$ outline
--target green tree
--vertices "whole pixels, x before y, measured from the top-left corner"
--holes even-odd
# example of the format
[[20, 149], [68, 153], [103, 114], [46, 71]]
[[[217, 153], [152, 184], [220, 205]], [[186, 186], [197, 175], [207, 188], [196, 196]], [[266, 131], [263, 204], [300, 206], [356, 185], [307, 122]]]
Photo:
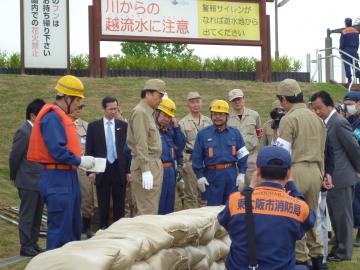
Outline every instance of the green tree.
[[172, 43], [160, 43], [138, 42], [123, 42], [121, 45], [121, 49], [122, 53], [126, 56], [143, 56], [152, 57], [156, 56], [163, 57], [168, 57], [170, 56], [179, 58], [192, 56], [193, 50], [188, 48], [188, 44]]

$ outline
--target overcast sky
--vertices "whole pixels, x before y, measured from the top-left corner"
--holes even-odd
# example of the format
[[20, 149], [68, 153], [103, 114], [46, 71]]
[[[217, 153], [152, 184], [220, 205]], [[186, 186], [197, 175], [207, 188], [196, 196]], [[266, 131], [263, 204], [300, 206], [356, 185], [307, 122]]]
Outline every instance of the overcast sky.
[[[345, 17], [355, 18], [360, 16], [360, 0], [290, 0], [286, 5], [278, 9], [279, 13], [279, 46], [280, 56], [285, 55], [305, 61], [306, 57], [306, 53], [311, 53], [315, 58], [315, 50], [324, 48], [324, 42], [327, 28], [333, 29], [342, 27]], [[0, 50], [11, 52], [20, 52], [20, 17], [19, 4], [20, 0], [0, 0], [0, 8], [1, 12], [0, 21]], [[92, 3], [92, 0], [70, 0], [70, 49], [72, 54], [88, 53], [88, 23], [87, 6]], [[190, 45], [190, 47], [195, 49], [195, 54], [204, 57], [215, 57], [254, 56], [260, 59], [260, 49], [255, 47], [214, 46], [204, 45]], [[120, 52], [120, 44], [117, 42], [101, 42], [101, 55], [104, 56]], [[275, 46], [274, 33], [274, 3], [267, 3], [267, 14], [271, 14], [272, 42], [272, 54], [274, 55]], [[339, 35], [333, 34], [333, 45], [338, 46]], [[305, 69], [305, 63], [302, 68]]]

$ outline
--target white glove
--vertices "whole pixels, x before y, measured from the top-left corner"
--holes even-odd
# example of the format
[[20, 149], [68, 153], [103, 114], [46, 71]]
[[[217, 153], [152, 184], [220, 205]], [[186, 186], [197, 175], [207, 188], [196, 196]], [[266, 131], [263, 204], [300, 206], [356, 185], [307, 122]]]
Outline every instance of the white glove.
[[242, 191], [245, 187], [245, 174], [242, 173], [238, 174], [238, 175], [236, 179], [236, 185], [239, 191]]
[[201, 192], [205, 192], [206, 190], [206, 185], [209, 186], [209, 184], [206, 178], [204, 177], [202, 177], [197, 180], [197, 185], [199, 189]]
[[86, 170], [90, 169], [95, 166], [95, 158], [92, 156], [82, 156], [81, 158], [81, 162], [79, 166], [84, 169]]
[[153, 187], [153, 176], [151, 172], [152, 171], [147, 171], [142, 173], [142, 187], [147, 190], [151, 190]]

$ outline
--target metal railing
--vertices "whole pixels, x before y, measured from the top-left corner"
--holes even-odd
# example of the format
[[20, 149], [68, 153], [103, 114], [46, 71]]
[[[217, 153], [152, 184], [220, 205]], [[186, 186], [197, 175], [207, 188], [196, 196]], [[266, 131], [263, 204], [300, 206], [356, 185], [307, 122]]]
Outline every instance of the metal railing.
[[[360, 73], [360, 68], [355, 65], [359, 63], [359, 60], [351, 55], [340, 49], [336, 47], [332, 47], [323, 49], [320, 50], [316, 50], [316, 60], [311, 63], [316, 63], [316, 67], [314, 72], [311, 77], [311, 82], [314, 82], [315, 76], [318, 75], [318, 82], [321, 83], [323, 82], [322, 77], [323, 70], [322, 69], [323, 65], [322, 61], [327, 59], [330, 60], [330, 65], [327, 67], [330, 69], [331, 79], [333, 79], [334, 69], [334, 61], [332, 60], [336, 59], [340, 60], [342, 65], [345, 63], [351, 66], [352, 72], [352, 77], [351, 81], [348, 85], [348, 91], [350, 91], [352, 86], [356, 80], [356, 72], [359, 71]], [[351, 63], [347, 61], [344, 60], [341, 56], [333, 54], [333, 50], [334, 50], [338, 51], [340, 55], [343, 54], [349, 57], [352, 61]], [[331, 53], [325, 57], [322, 53], [328, 52], [330, 50]]]

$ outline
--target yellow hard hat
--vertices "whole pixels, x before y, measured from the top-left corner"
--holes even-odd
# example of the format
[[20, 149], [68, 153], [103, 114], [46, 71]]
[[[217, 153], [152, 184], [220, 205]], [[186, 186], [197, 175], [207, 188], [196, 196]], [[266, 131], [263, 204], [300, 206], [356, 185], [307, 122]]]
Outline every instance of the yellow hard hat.
[[225, 113], [229, 114], [229, 105], [226, 101], [222, 100], [216, 100], [211, 104], [210, 109], [210, 111], [213, 112]]
[[158, 107], [159, 110], [172, 117], [174, 117], [176, 112], [176, 106], [174, 102], [170, 99], [166, 98], [168, 99], [162, 99], [162, 100]]
[[70, 75], [68, 75], [61, 77], [58, 81], [56, 87], [55, 85], [55, 90], [59, 93], [70, 96], [74, 96], [84, 98], [84, 88], [83, 84], [80, 79], [74, 76]]

